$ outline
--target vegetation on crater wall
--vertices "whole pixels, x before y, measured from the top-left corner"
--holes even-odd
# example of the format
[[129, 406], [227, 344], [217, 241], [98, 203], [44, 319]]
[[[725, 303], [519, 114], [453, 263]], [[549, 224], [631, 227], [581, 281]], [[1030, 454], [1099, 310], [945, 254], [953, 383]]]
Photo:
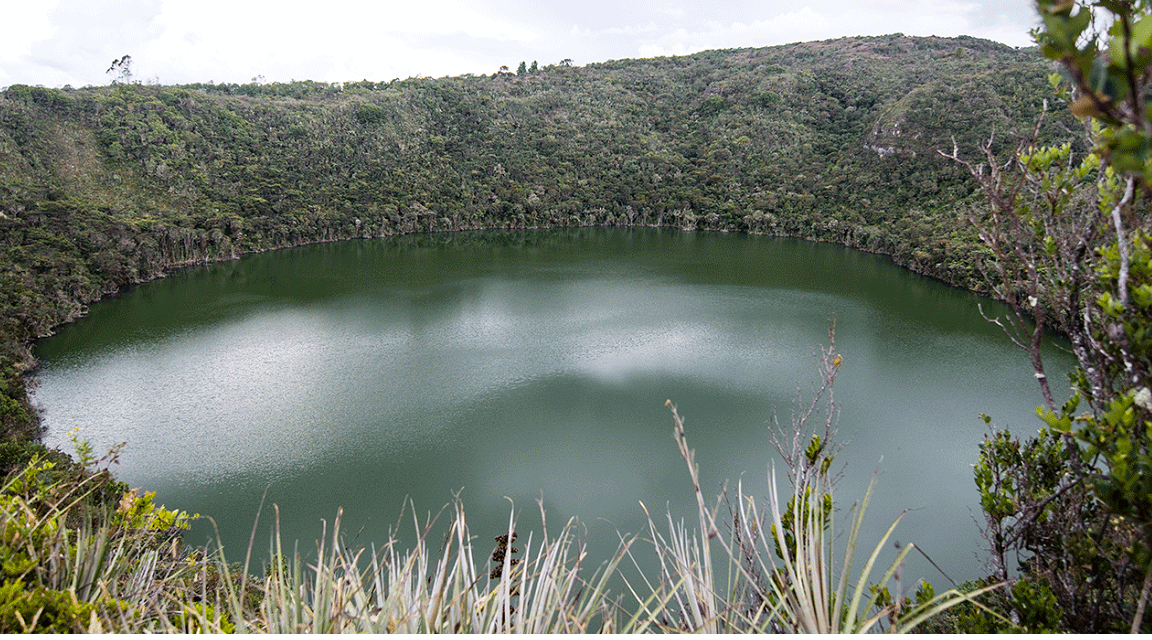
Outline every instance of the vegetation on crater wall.
[[[0, 370], [7, 384], [0, 420], [8, 432], [31, 422], [24, 389], [16, 373], [29, 362], [26, 343], [83, 314], [86, 304], [129, 284], [158, 277], [175, 267], [304, 243], [459, 229], [605, 225], [651, 225], [752, 232], [830, 241], [892, 255], [898, 263], [958, 285], [979, 289], [977, 239], [957, 215], [976, 190], [962, 170], [935, 155], [953, 137], [973, 146], [994, 126], [1010, 143], [1012, 131], [1027, 131], [1047, 92], [1048, 66], [1036, 50], [1019, 50], [972, 38], [911, 38], [895, 35], [587, 65], [540, 66], [536, 73], [376, 82], [158, 86], [123, 83], [77, 90], [11, 86], [0, 96]], [[1056, 137], [1070, 123], [1052, 120], [1045, 134]]]

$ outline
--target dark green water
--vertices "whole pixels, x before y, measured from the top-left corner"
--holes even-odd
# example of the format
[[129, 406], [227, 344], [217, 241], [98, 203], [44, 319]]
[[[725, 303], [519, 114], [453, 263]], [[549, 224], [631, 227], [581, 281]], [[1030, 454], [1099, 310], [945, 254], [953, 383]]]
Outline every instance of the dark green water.
[[[971, 472], [987, 413], [1017, 433], [1034, 433], [1039, 392], [1024, 356], [978, 314], [979, 298], [896, 268], [887, 259], [828, 245], [736, 235], [647, 230], [586, 230], [456, 234], [320, 245], [260, 255], [179, 273], [93, 306], [89, 316], [35, 346], [43, 367], [35, 399], [45, 410], [48, 443], [72, 450], [66, 434], [75, 427], [100, 450], [126, 440], [118, 475], [132, 485], [155, 491], [166, 506], [214, 516], [230, 559], [242, 559], [263, 494], [280, 508], [283, 537], [309, 548], [342, 506], [350, 545], [365, 546], [385, 539], [409, 497], [422, 515], [439, 510], [459, 491], [480, 544], [503, 530], [514, 503], [522, 531], [540, 527], [536, 500], [542, 497], [551, 530], [576, 515], [587, 533], [593, 559], [606, 561], [622, 533], [637, 533], [645, 526], [640, 501], [656, 514], [694, 520], [690, 480], [674, 444], [667, 398], [679, 406], [709, 494], [742, 478], [747, 492], [763, 496], [773, 453], [766, 426], [774, 408], [786, 422], [798, 385], [807, 395], [816, 376], [815, 350], [825, 343], [831, 319], [844, 361], [836, 387], [845, 476], [837, 495], [845, 509], [861, 497], [874, 469], [880, 473], [864, 542], [869, 548], [903, 509], [910, 509], [895, 538], [920, 545], [956, 580], [979, 577], [979, 511]], [[914, 561], [907, 573], [947, 585], [926, 563]], [[1070, 357], [1051, 354], [1053, 380], [1072, 364]], [[268, 548], [268, 507], [257, 537], [257, 554]], [[190, 541], [203, 544], [213, 529], [201, 521]], [[412, 536], [410, 517], [400, 533]]]

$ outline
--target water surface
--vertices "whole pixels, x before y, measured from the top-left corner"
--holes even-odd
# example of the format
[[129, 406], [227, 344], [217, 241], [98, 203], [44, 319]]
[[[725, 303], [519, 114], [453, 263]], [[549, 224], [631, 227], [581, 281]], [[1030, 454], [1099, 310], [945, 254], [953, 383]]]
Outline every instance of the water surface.
[[[880, 472], [866, 539], [873, 541], [904, 508], [911, 509], [895, 537], [921, 545], [955, 581], [979, 577], [979, 511], [971, 472], [987, 414], [1019, 433], [1035, 433], [1039, 394], [1025, 358], [976, 308], [980, 298], [894, 267], [888, 259], [829, 245], [748, 236], [641, 229], [467, 233], [339, 243], [286, 250], [185, 271], [93, 306], [89, 316], [35, 345], [42, 367], [35, 399], [45, 410], [46, 442], [71, 450], [66, 434], [75, 427], [100, 450], [124, 441], [118, 475], [132, 485], [155, 491], [166, 506], [214, 516], [229, 557], [241, 559], [262, 499], [279, 505], [284, 537], [308, 549], [342, 506], [350, 543], [364, 546], [384, 540], [409, 499], [423, 518], [460, 494], [480, 542], [502, 532], [513, 504], [523, 529], [539, 528], [538, 499], [544, 503], [550, 528], [578, 516], [596, 560], [607, 559], [621, 534], [638, 533], [645, 524], [641, 501], [652, 511], [694, 521], [690, 480], [671, 436], [670, 398], [681, 410], [709, 495], [742, 479], [747, 491], [763, 496], [773, 453], [766, 424], [774, 412], [786, 423], [797, 391], [811, 394], [819, 349], [834, 318], [842, 365], [836, 389], [844, 477], [838, 492], [843, 508], [860, 498], [874, 470]], [[948, 581], [917, 560], [910, 569], [940, 586]], [[189, 538], [198, 544], [214, 534], [210, 523], [200, 522]], [[1052, 379], [1072, 365], [1069, 357], [1053, 352]], [[267, 548], [268, 528], [262, 525], [256, 552]]]

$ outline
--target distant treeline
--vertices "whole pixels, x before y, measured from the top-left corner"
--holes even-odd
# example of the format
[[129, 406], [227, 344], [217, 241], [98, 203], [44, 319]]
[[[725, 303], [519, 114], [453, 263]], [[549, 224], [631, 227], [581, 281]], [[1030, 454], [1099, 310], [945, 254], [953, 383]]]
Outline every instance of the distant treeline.
[[[86, 305], [126, 285], [162, 276], [173, 268], [299, 244], [414, 233], [486, 228], [639, 225], [748, 232], [830, 241], [892, 256], [897, 263], [953, 284], [979, 290], [982, 251], [965, 216], [982, 198], [967, 173], [937, 154], [956, 145], [973, 156], [993, 132], [1000, 150], [1012, 149], [1032, 128], [1050, 91], [1047, 78], [1054, 69], [1036, 52], [972, 38], [915, 38], [893, 35], [575, 66], [543, 66], [529, 73], [384, 82], [158, 85], [121, 84], [72, 90], [13, 85], [0, 95], [0, 427], [7, 438], [35, 436], [36, 422], [20, 372], [30, 364], [27, 343], [82, 314]], [[1047, 140], [1079, 138], [1075, 121], [1049, 116], [1042, 133]]]

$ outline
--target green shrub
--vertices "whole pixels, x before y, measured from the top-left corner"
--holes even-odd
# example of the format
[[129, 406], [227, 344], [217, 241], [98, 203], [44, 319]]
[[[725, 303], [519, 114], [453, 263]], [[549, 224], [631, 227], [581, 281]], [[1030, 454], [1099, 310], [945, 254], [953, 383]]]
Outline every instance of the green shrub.
[[114, 525], [137, 529], [160, 531], [181, 530], [189, 530], [191, 520], [199, 518], [199, 514], [190, 515], [183, 511], [166, 509], [163, 505], [158, 506], [154, 504], [155, 492], [145, 492], [142, 496], [137, 488], [123, 493], [116, 511], [111, 518]]
[[235, 625], [228, 618], [217, 613], [213, 606], [202, 603], [185, 604], [183, 612], [176, 616], [173, 621], [177, 631], [185, 633], [226, 633], [230, 634], [235, 632]]
[[78, 601], [75, 594], [38, 587], [28, 590], [22, 582], [8, 579], [0, 589], [0, 633], [78, 633], [101, 628], [96, 620], [96, 605]]
[[383, 108], [378, 105], [370, 103], [364, 103], [357, 108], [356, 117], [361, 123], [370, 124], [374, 124], [386, 121], [387, 113]]
[[[926, 633], [943, 634], [972, 633], [986, 634], [1013, 633], [1062, 633], [1064, 612], [1046, 582], [1031, 578], [1022, 578], [1013, 583], [1011, 589], [995, 589], [977, 596], [974, 603], [963, 603], [927, 622], [920, 630]], [[989, 579], [964, 582], [958, 589], [965, 593], [973, 593], [991, 584]]]
[[26, 440], [0, 441], [0, 473], [5, 475], [17, 469], [25, 466], [35, 457], [45, 457], [49, 451], [42, 445]]

